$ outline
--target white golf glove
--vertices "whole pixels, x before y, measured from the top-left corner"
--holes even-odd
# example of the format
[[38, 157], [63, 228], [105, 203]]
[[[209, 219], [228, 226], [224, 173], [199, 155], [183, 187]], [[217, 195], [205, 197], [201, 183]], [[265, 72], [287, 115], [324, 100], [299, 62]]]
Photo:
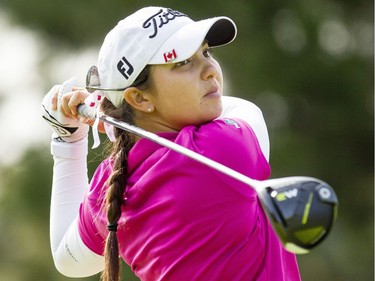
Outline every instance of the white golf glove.
[[60, 102], [63, 95], [72, 91], [73, 86], [77, 85], [77, 79], [74, 77], [60, 85], [55, 85], [45, 96], [42, 101], [41, 109], [42, 111], [42, 116], [49, 124], [53, 130], [52, 138], [59, 141], [70, 142], [75, 142], [85, 138], [88, 134], [89, 129], [89, 125], [81, 123], [79, 119], [73, 118], [69, 118], [65, 116], [58, 110], [51, 110], [51, 104], [52, 106], [51, 99], [58, 90], [58, 100], [57, 107], [59, 108]]

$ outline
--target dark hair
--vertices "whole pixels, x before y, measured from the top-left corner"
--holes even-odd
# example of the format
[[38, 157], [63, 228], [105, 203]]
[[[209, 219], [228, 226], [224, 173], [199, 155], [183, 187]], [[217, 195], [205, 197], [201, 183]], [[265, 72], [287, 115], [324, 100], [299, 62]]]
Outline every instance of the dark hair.
[[[105, 252], [105, 268], [101, 277], [103, 281], [116, 281], [120, 280], [120, 272], [121, 272], [117, 234], [117, 223], [121, 216], [121, 207], [125, 204], [124, 195], [127, 179], [127, 161], [129, 152], [135, 143], [135, 139], [134, 135], [120, 129], [114, 128], [114, 132], [116, 137], [116, 142], [113, 144], [110, 156], [114, 161], [113, 168], [113, 172], [107, 182], [109, 187], [106, 193], [105, 208], [107, 216], [109, 233], [106, 241]], [[122, 120], [133, 125], [134, 112], [133, 108], [124, 101], [121, 107], [117, 109], [109, 100], [104, 99], [102, 106], [104, 113], [114, 118]], [[133, 86], [143, 90], [149, 88], [149, 77], [150, 67], [146, 66], [134, 83]]]

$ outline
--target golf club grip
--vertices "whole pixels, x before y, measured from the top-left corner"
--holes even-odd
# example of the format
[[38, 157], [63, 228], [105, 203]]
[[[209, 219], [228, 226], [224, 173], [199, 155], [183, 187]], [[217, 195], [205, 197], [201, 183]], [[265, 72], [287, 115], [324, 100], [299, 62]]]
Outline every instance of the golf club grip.
[[78, 110], [78, 114], [84, 117], [91, 118], [89, 119], [94, 119], [96, 118], [96, 114], [95, 110], [89, 107], [85, 104], [80, 104], [77, 109]]

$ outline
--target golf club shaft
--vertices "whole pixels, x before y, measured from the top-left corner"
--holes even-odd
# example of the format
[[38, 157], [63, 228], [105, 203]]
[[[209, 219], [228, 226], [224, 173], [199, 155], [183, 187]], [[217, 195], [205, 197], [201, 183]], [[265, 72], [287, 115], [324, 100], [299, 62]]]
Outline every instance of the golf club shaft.
[[[252, 187], [257, 191], [265, 186], [259, 181], [252, 179], [230, 168], [193, 151], [166, 139], [161, 137], [156, 134], [144, 130], [140, 128], [120, 120], [111, 117], [103, 114], [99, 115], [99, 119], [104, 122], [112, 125], [120, 129], [125, 130], [138, 136], [147, 139], [170, 149], [186, 156], [212, 168], [241, 182], [246, 184]], [[90, 110], [86, 105], [78, 105], [78, 111], [80, 115], [88, 118], [95, 119], [95, 114], [94, 110]]]

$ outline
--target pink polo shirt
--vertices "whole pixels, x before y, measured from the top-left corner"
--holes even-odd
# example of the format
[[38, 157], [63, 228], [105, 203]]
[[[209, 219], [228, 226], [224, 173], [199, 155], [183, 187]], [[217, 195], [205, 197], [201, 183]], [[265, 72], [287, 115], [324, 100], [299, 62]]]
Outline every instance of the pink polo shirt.
[[[178, 153], [170, 150], [145, 139], [140, 139], [130, 152], [128, 162], [129, 177], [124, 197], [126, 201], [119, 224], [118, 235], [121, 256], [142, 281], [166, 280], [171, 281], [222, 281], [252, 280], [265, 281], [288, 281], [301, 280], [295, 256], [285, 251], [282, 247], [268, 222], [255, 191], [249, 186]], [[199, 127], [189, 126], [177, 133], [163, 133], [159, 135], [227, 166], [254, 179], [263, 180], [269, 177], [270, 167], [263, 155], [255, 135], [249, 125], [239, 120], [223, 119], [214, 121]], [[106, 187], [105, 182], [111, 174], [111, 161], [105, 160], [98, 167], [91, 182], [90, 191], [85, 198], [80, 209], [79, 231], [83, 242], [95, 253], [102, 255], [107, 234], [106, 225], [106, 217], [101, 208]]]

